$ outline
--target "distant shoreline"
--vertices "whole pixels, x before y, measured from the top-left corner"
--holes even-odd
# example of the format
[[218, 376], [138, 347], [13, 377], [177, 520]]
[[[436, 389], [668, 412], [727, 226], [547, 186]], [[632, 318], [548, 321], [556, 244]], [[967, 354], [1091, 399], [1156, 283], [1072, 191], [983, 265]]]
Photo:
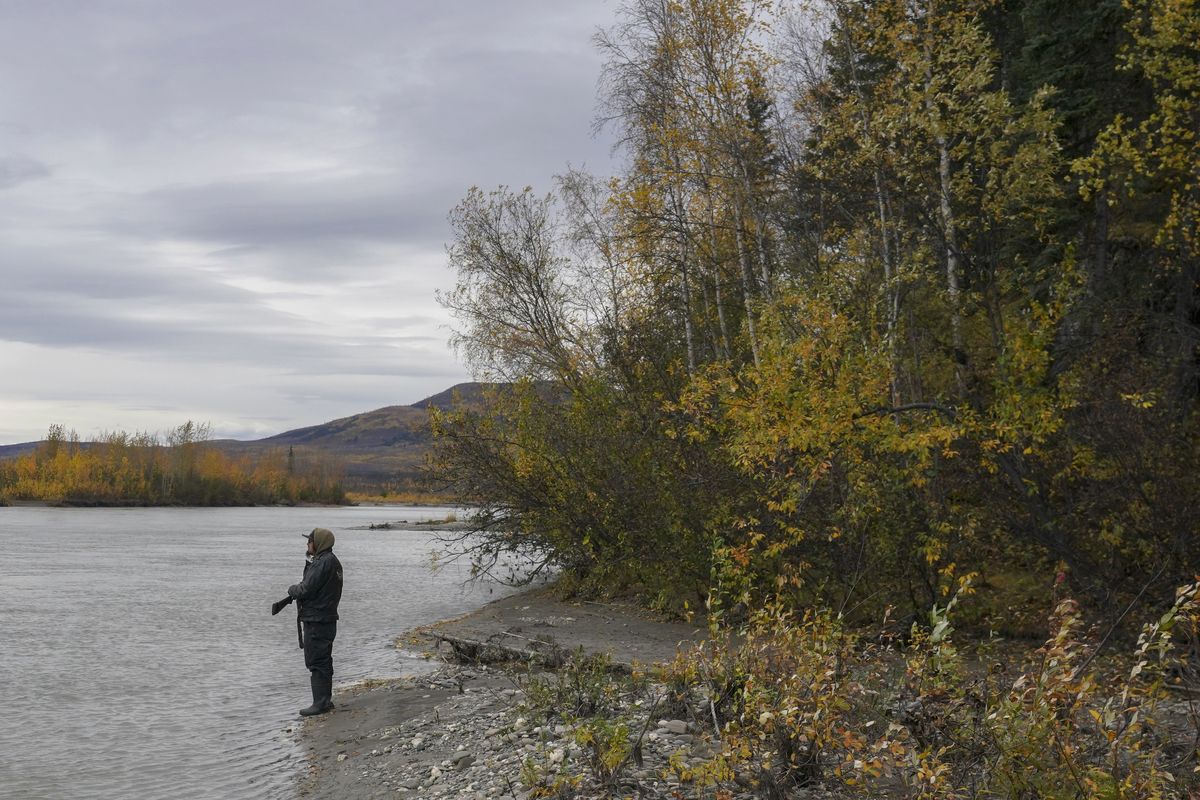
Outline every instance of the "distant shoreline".
[[96, 508], [301, 508], [305, 507], [320, 508], [362, 507], [369, 504], [346, 503], [342, 504], [304, 503], [280, 504], [217, 504], [211, 505], [173, 504], [154, 504], [131, 501], [127, 502], [100, 502], [67, 500], [54, 502], [41, 500], [8, 500], [0, 499], [0, 507], [30, 507], [91, 509]]
[[[442, 503], [422, 503], [410, 501], [382, 502], [354, 502], [339, 504], [326, 504], [318, 503], [223, 505], [151, 504], [132, 502], [97, 502], [75, 501], [11, 500], [0, 498], [0, 508], [74, 508], [83, 509], [106, 508], [384, 508], [391, 509], [460, 507], [450, 500]], [[458, 529], [467, 527], [461, 522], [448, 522], [440, 520], [400, 521], [382, 523], [370, 529], [385, 530], [390, 529], [437, 530]]]

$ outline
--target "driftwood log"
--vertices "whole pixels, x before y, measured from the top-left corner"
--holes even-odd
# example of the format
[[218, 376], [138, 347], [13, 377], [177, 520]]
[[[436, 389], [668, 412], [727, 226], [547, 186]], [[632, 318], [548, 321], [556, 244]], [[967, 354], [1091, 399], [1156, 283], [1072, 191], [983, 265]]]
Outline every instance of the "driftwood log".
[[558, 668], [567, 661], [568, 652], [549, 637], [541, 639], [523, 636], [509, 631], [499, 632], [482, 640], [438, 631], [428, 631], [427, 635], [439, 645], [449, 645], [452, 657], [458, 661], [466, 663], [492, 663], [521, 661], [549, 668]]

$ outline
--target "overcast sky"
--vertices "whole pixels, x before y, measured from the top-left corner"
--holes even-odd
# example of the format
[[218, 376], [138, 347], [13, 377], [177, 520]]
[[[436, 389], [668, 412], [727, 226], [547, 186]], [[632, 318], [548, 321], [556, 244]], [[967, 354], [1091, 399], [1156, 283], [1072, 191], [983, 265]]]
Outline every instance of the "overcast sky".
[[209, 423], [218, 437], [255, 438], [388, 405], [413, 402], [470, 377], [446, 346], [448, 319], [435, 301], [435, 290], [454, 284], [446, 263], [447, 213], [471, 185], [548, 188], [568, 164], [609, 173], [609, 141], [591, 134], [600, 62], [590, 36], [614, 18], [614, 0], [0, 0], [0, 444], [40, 439], [53, 422], [90, 437], [105, 430], [162, 432], [189, 419]]

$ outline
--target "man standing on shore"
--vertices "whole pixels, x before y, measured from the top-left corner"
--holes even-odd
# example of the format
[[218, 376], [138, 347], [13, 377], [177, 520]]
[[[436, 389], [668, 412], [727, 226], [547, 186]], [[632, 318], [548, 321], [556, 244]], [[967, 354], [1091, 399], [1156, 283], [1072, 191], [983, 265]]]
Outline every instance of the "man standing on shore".
[[313, 704], [299, 712], [303, 716], [312, 716], [332, 711], [333, 662], [332, 651], [337, 628], [338, 608], [343, 587], [343, 572], [341, 564], [332, 551], [335, 536], [327, 529], [317, 527], [307, 537], [307, 558], [301, 582], [288, 588], [288, 597], [297, 601], [299, 621], [303, 624], [303, 643], [305, 666], [309, 669]]

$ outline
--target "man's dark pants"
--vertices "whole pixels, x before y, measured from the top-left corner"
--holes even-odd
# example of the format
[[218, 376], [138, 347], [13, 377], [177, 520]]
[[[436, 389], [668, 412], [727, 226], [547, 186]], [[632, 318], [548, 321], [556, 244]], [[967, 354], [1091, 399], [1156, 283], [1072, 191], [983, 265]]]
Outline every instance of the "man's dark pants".
[[331, 622], [303, 622], [303, 628], [304, 654], [305, 666], [313, 673], [322, 677], [328, 685], [332, 686], [333, 670], [333, 663], [332, 652], [337, 626], [337, 621]]

